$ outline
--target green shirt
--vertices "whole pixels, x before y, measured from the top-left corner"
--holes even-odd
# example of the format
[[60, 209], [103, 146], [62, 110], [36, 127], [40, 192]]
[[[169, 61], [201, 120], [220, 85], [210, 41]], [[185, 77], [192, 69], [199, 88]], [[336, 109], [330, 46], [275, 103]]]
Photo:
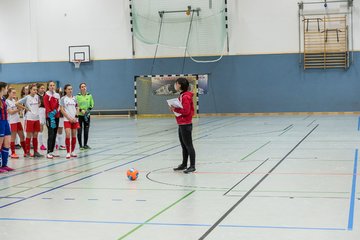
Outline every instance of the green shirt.
[[85, 114], [81, 113], [81, 110], [86, 110], [84, 111], [91, 110], [94, 106], [94, 101], [92, 95], [89, 93], [85, 93], [87, 94], [83, 95], [80, 93], [79, 92], [76, 96], [77, 103], [80, 111], [79, 115], [82, 116]]

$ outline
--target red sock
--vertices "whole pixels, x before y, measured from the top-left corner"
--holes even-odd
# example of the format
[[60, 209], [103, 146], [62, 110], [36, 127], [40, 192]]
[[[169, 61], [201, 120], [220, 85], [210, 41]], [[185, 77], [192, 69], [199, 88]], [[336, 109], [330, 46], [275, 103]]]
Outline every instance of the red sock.
[[23, 141], [20, 143], [22, 148], [25, 154], [26, 152], [26, 145], [25, 141]]
[[15, 154], [15, 142], [11, 142], [10, 147], [11, 145], [11, 150], [12, 154]]
[[66, 138], [65, 142], [66, 146], [67, 153], [70, 153], [70, 138]]
[[38, 139], [36, 138], [31, 139], [33, 140], [33, 144], [34, 152], [38, 152]]
[[25, 150], [26, 148], [26, 153], [30, 153], [30, 141], [31, 139], [30, 138], [26, 138], [26, 145]]
[[71, 151], [72, 153], [75, 149], [76, 145], [76, 137], [72, 137], [71, 144]]

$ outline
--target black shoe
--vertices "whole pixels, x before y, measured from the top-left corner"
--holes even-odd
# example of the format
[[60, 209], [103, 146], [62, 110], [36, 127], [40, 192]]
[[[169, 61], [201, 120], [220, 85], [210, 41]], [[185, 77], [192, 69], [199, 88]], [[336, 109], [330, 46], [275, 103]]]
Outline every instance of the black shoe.
[[91, 147], [87, 145], [86, 146], [85, 144], [84, 149], [91, 149]]
[[35, 158], [41, 158], [44, 156], [38, 152], [35, 152], [33, 156]]
[[186, 166], [181, 164], [182, 165], [180, 165], [172, 170], [175, 170], [173, 171], [185, 170], [187, 167]]
[[183, 172], [187, 174], [188, 173], [196, 171], [195, 167], [192, 167], [192, 166], [188, 168]]
[[21, 145], [17, 144], [16, 146], [15, 144], [15, 149], [21, 149]]

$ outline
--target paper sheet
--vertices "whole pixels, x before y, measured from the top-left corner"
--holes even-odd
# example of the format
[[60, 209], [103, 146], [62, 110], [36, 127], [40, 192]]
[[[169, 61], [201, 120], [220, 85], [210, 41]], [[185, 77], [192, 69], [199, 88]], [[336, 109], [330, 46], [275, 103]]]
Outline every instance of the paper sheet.
[[[179, 108], [183, 108], [182, 104], [181, 103], [178, 98], [174, 98], [172, 99], [168, 99], [167, 102], [170, 107], [173, 106], [171, 107]], [[176, 117], [181, 116], [181, 114], [180, 113], [172, 112], [174, 113]]]

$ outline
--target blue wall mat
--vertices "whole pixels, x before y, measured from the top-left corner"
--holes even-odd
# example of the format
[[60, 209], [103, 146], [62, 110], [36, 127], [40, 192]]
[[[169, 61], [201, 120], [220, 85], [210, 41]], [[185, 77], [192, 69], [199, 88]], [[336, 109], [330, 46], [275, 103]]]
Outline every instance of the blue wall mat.
[[[355, 52], [355, 62], [349, 70], [310, 70], [304, 71], [298, 64], [298, 54], [284, 54], [229, 56], [225, 57], [218, 63], [198, 64], [186, 59], [184, 73], [210, 73], [209, 90], [207, 95], [200, 96], [200, 113], [207, 113], [281, 112], [334, 111], [360, 111], [360, 52]], [[86, 82], [89, 90], [94, 96], [97, 110], [116, 109], [134, 109], [134, 96], [133, 91], [134, 75], [150, 75], [152, 59], [132, 59], [130, 60], [112, 60], [94, 61], [90, 63], [81, 65], [80, 69], [75, 69], [72, 63], [64, 62], [19, 63], [11, 64], [0, 64], [0, 80], [11, 83], [19, 82], [57, 80], [62, 86], [68, 83], [73, 84], [76, 90], [81, 82]], [[181, 74], [183, 58], [163, 58], [156, 60], [153, 74]]]

